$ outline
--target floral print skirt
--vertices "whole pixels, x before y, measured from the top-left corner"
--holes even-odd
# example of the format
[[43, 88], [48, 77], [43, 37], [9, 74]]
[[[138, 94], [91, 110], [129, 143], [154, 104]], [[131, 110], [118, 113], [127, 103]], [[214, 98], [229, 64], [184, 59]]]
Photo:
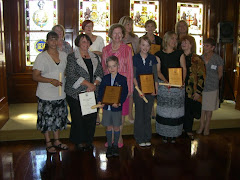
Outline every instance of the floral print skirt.
[[38, 114], [37, 123], [37, 129], [44, 133], [47, 131], [54, 131], [66, 129], [67, 125], [67, 116], [68, 116], [66, 99], [56, 100], [51, 101], [45, 100], [38, 98], [38, 105], [37, 116]]

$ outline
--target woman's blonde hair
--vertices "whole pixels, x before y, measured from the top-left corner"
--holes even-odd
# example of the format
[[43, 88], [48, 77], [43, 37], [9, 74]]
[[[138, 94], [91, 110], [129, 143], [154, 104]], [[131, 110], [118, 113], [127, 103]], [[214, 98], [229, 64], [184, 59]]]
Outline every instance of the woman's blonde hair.
[[[168, 42], [173, 35], [177, 35], [176, 36], [178, 35], [173, 31], [169, 31], [165, 33], [163, 38], [162, 45], [163, 49], [166, 50], [168, 43]], [[174, 48], [175, 50], [177, 47], [177, 42], [176, 45]]]
[[63, 32], [63, 39], [65, 36], [65, 29], [61, 24], [57, 24], [59, 25], [56, 25], [52, 27], [52, 31], [56, 31], [55, 30], [58, 26]]
[[179, 34], [179, 32], [178, 28], [180, 24], [181, 23], [182, 23], [187, 27], [187, 31], [186, 34], [188, 34], [188, 25], [186, 21], [182, 20], [178, 21], [175, 25], [175, 31], [178, 36]]
[[[133, 22], [132, 18], [131, 18], [128, 16], [123, 16], [119, 21], [118, 23], [124, 26], [124, 28], [126, 24], [129, 23], [133, 24]], [[132, 37], [133, 37], [137, 36], [133, 33], [133, 28], [132, 31], [128, 34]]]

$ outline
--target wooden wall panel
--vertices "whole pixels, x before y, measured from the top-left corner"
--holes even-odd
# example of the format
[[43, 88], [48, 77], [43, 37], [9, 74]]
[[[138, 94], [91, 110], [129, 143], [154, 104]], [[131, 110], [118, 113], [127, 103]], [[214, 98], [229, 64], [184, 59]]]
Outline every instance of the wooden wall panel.
[[[0, 42], [1, 46], [0, 51], [0, 129], [2, 128], [4, 124], [8, 121], [9, 117], [8, 103], [7, 88], [6, 67], [5, 48], [4, 39], [4, 31], [3, 26], [4, 28], [3, 22], [4, 24], [3, 17], [3, 8], [4, 7], [0, 6]], [[2, 5], [2, 0], [0, 0], [0, 5]]]
[[[24, 0], [12, 0], [10, 1], [4, 0], [4, 10], [5, 30], [7, 69], [8, 89], [9, 99], [10, 103], [23, 102], [35, 102], [36, 100], [35, 96], [36, 84], [35, 82], [31, 80], [31, 68], [25, 68], [24, 43], [24, 17], [23, 4]], [[205, 26], [204, 31], [204, 38], [211, 37], [217, 38], [217, 23], [221, 21], [232, 21], [237, 24], [236, 15], [238, 12], [235, 7], [238, 3], [238, 0], [231, 0], [227, 1], [223, 0], [182, 0], [182, 2], [192, 2], [196, 3], [200, 2], [204, 4], [204, 22]], [[66, 29], [66, 40], [71, 44], [73, 44], [79, 30], [78, 23], [78, 0], [58, 0], [59, 5], [58, 7], [59, 11], [58, 16], [59, 20], [59, 24], [63, 24]], [[159, 24], [160, 22], [159, 35], [163, 38], [164, 33], [175, 28], [176, 16], [176, 4], [179, 0], [159, 0], [160, 8], [159, 10], [160, 14]], [[111, 15], [110, 18], [111, 23], [117, 23], [122, 16], [129, 16], [130, 0], [110, 0]], [[226, 66], [229, 71], [229, 78], [233, 79], [229, 82], [234, 86], [234, 73], [230, 73], [234, 67], [234, 62], [236, 58], [236, 39], [233, 44], [226, 47], [227, 61]], [[225, 90], [225, 97], [228, 98], [232, 95], [229, 90]], [[222, 56], [222, 51], [223, 47], [219, 47], [219, 52]]]

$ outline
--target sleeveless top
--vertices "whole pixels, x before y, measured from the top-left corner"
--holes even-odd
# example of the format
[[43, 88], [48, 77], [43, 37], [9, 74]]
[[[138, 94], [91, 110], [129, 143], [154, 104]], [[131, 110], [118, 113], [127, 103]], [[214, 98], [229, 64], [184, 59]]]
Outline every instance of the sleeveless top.
[[168, 68], [174, 68], [181, 67], [180, 64], [180, 58], [183, 53], [184, 52], [180, 50], [176, 50], [171, 53], [166, 53], [161, 50], [162, 51], [158, 51], [155, 55], [159, 57], [161, 62], [161, 72], [166, 79], [169, 80], [168, 73]]

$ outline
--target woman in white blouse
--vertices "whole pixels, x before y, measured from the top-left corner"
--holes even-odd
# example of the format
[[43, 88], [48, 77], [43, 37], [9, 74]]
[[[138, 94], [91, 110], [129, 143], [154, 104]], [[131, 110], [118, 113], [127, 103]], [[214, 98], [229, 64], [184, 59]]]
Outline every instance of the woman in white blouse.
[[101, 36], [97, 36], [93, 34], [92, 35], [94, 25], [93, 21], [89, 20], [85, 20], [82, 24], [82, 28], [85, 34], [87, 34], [90, 38], [92, 42], [92, 44], [89, 48], [89, 50], [96, 54], [100, 56], [102, 55], [102, 51], [103, 47], [105, 47], [104, 41], [102, 37]]
[[[44, 135], [46, 142], [46, 149], [48, 153], [56, 153], [56, 149], [64, 150], [68, 149], [67, 145], [61, 143], [59, 139], [59, 130], [66, 129], [67, 125], [67, 110], [66, 95], [64, 91], [65, 78], [64, 76], [66, 65], [67, 59], [67, 55], [65, 52], [57, 50], [58, 40], [58, 35], [55, 31], [50, 31], [47, 35], [46, 45], [44, 51], [38, 55], [35, 61], [33, 68], [33, 80], [38, 82], [36, 94], [38, 98], [38, 105], [37, 116], [38, 114], [37, 123], [37, 129], [41, 131]], [[52, 143], [49, 135], [49, 131], [53, 131], [53, 135], [54, 139], [53, 143]]]

